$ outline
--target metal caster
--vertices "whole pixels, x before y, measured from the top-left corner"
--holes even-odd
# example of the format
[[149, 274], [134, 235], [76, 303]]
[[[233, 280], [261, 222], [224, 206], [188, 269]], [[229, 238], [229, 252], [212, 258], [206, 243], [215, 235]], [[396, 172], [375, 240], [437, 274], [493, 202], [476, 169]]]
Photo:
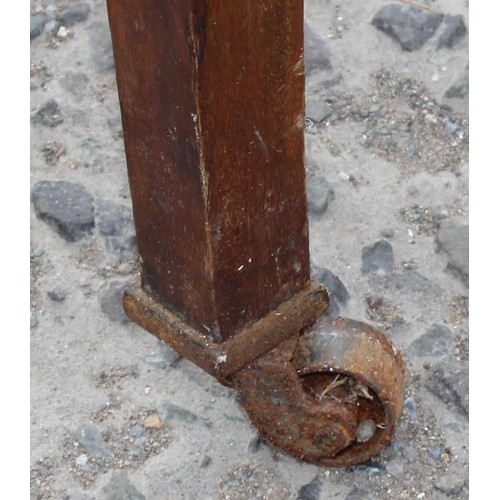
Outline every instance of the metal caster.
[[347, 466], [362, 463], [375, 455], [388, 444], [402, 410], [404, 387], [404, 369], [401, 356], [384, 333], [362, 322], [341, 318], [334, 319], [320, 318], [315, 325], [305, 330], [301, 335], [286, 341], [233, 375], [232, 380], [253, 423], [265, 438], [298, 459], [324, 466]]

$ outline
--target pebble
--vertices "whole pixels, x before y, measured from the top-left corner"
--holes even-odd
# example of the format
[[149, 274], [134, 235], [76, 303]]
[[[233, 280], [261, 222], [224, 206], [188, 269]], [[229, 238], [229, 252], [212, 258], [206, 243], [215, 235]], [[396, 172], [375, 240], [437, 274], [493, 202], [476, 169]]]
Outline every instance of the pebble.
[[83, 466], [87, 464], [88, 460], [88, 456], [86, 454], [82, 454], [78, 456], [75, 461], [76, 465], [81, 466]]
[[430, 370], [430, 374], [425, 382], [425, 387], [447, 404], [448, 408], [463, 416], [469, 417], [469, 361], [458, 361], [450, 357], [443, 360], [437, 364]]
[[61, 287], [57, 286], [47, 291], [48, 296], [52, 301], [59, 302], [63, 301], [65, 299], [67, 292]]
[[60, 27], [60, 25], [56, 20], [52, 20], [48, 22], [47, 22], [45, 26], [46, 31], [49, 35], [53, 36], [57, 34]]
[[330, 52], [326, 41], [314, 32], [307, 23], [304, 23], [304, 49], [305, 69], [306, 77], [321, 71], [332, 71], [332, 65], [330, 59]]
[[201, 463], [200, 464], [200, 468], [205, 468], [209, 466], [212, 462], [212, 458], [207, 455], [205, 455]]
[[450, 497], [454, 497], [461, 492], [465, 482], [465, 480], [461, 477], [455, 473], [449, 472], [438, 477], [434, 480], [433, 485], [436, 489], [440, 491], [446, 495]]
[[93, 21], [85, 30], [88, 36], [89, 54], [89, 68], [96, 72], [102, 72], [108, 70], [113, 69], [115, 65], [109, 23], [102, 21]]
[[78, 242], [90, 233], [94, 226], [94, 215], [93, 198], [83, 185], [62, 181], [39, 181], [32, 189], [32, 200], [37, 217], [45, 222], [55, 231], [66, 240], [72, 242]]
[[67, 38], [69, 35], [69, 30], [64, 26], [60, 26], [56, 34], [57, 37], [63, 39]]
[[452, 122], [448, 121], [447, 121], [445, 125], [445, 130], [448, 135], [453, 135], [459, 128], [459, 126]]
[[34, 123], [40, 123], [46, 126], [50, 127], [54, 127], [58, 125], [63, 122], [60, 109], [58, 103], [54, 99], [50, 99], [44, 103], [34, 115], [32, 115], [32, 119]]
[[374, 436], [376, 429], [376, 425], [374, 421], [370, 419], [365, 419], [360, 422], [357, 429], [357, 442], [365, 442], [369, 440]]
[[429, 457], [435, 460], [437, 460], [441, 458], [442, 452], [441, 448], [437, 447], [430, 447], [432, 448], [428, 449], [427, 453]]
[[123, 471], [113, 471], [109, 483], [100, 490], [97, 500], [146, 500], [146, 497], [141, 493], [136, 488], [129, 480], [127, 474]]
[[330, 304], [326, 312], [327, 315], [334, 317], [338, 316], [341, 311], [341, 306], [346, 306], [350, 296], [347, 289], [338, 276], [334, 275], [329, 269], [311, 265], [311, 276], [315, 278], [327, 288], [330, 298]]
[[38, 247], [34, 249], [31, 255], [35, 258], [38, 258], [44, 255], [45, 251], [41, 248]]
[[322, 483], [321, 479], [319, 475], [316, 475], [311, 482], [301, 487], [298, 492], [298, 497], [297, 495], [296, 500], [320, 500], [321, 495]]
[[109, 200], [98, 199], [96, 205], [97, 224], [101, 233], [105, 238], [107, 251], [113, 254], [128, 257], [136, 257], [137, 247], [135, 228], [131, 208], [125, 205]]
[[404, 400], [404, 408], [406, 408], [409, 412], [410, 416], [410, 420], [414, 421], [418, 420], [418, 415], [416, 407], [416, 402], [414, 396], [410, 396]]
[[402, 456], [398, 456], [392, 460], [389, 461], [386, 465], [386, 471], [393, 476], [400, 477], [404, 474], [404, 470], [405, 462]]
[[62, 25], [69, 27], [81, 22], [85, 21], [88, 17], [91, 10], [89, 4], [85, 3], [78, 3], [71, 6], [62, 11], [62, 12], [58, 19]]
[[447, 219], [441, 223], [441, 226], [437, 234], [436, 239], [440, 250], [443, 250], [448, 256], [448, 262], [447, 269], [458, 274], [464, 283], [468, 286], [469, 280], [469, 225], [455, 219]]
[[450, 88], [445, 92], [444, 97], [449, 98], [464, 98], [469, 95], [469, 64], [465, 68], [460, 74]]
[[444, 20], [445, 28], [438, 41], [437, 45], [437, 49], [446, 48], [452, 48], [464, 37], [467, 32], [467, 30], [463, 16], [459, 15], [452, 16], [447, 14]]
[[190, 411], [180, 407], [172, 403], [165, 401], [162, 405], [160, 411], [160, 415], [163, 422], [167, 422], [174, 419], [187, 422], [193, 422], [198, 420], [198, 416]]
[[433, 357], [442, 357], [450, 355], [453, 351], [454, 345], [454, 335], [448, 327], [434, 322], [426, 332], [410, 344], [406, 351], [407, 355], [411, 356], [422, 357], [428, 356]]
[[36, 315], [32, 314], [30, 316], [30, 329], [33, 328], [35, 328], [39, 323], [39, 321]]
[[391, 442], [391, 447], [392, 447], [394, 451], [403, 451], [406, 447], [406, 441], [404, 440], [395, 440]]
[[30, 40], [31, 40], [39, 36], [43, 31], [45, 23], [45, 18], [43, 15], [39, 14], [34, 14], [36, 15], [30, 15]]
[[163, 423], [162, 423], [158, 414], [152, 414], [145, 418], [144, 422], [143, 424], [144, 428], [154, 428], [159, 429], [163, 427]]
[[394, 259], [392, 246], [386, 240], [381, 240], [370, 246], [363, 247], [362, 252], [362, 266], [361, 270], [362, 274], [367, 274], [375, 271], [382, 270], [386, 272], [392, 272], [394, 268]]
[[259, 451], [263, 445], [267, 444], [266, 443], [265, 439], [264, 439], [260, 436], [254, 436], [256, 437], [252, 438], [250, 442], [249, 441], [248, 449], [251, 453], [255, 453]]
[[51, 21], [56, 20], [58, 15], [58, 6], [54, 4], [49, 4], [45, 9], [44, 13], [46, 18]]
[[140, 437], [144, 432], [144, 428], [143, 426], [139, 424], [136, 424], [131, 428], [129, 433], [131, 437]]
[[443, 20], [444, 15], [435, 11], [431, 12], [424, 9], [406, 4], [390, 4], [382, 7], [377, 13], [372, 20], [372, 25], [398, 42], [403, 50], [410, 51], [418, 50], [425, 44], [428, 39], [432, 37]]
[[339, 173], [339, 177], [341, 180], [348, 181], [351, 179], [350, 175], [347, 173], [342, 171], [342, 172]]
[[100, 457], [111, 457], [110, 453], [107, 449], [98, 430], [94, 427], [84, 424], [74, 432], [74, 440], [89, 454]]
[[329, 203], [334, 197], [334, 193], [333, 189], [323, 176], [315, 176], [308, 180], [306, 184], [306, 189], [309, 212], [315, 214], [321, 214], [325, 212]]
[[157, 368], [162, 369], [173, 367], [182, 359], [182, 356], [162, 341], [158, 341], [159, 345], [158, 350], [150, 352], [144, 357], [144, 361], [148, 364]]
[[311, 120], [315, 123], [320, 123], [325, 119], [332, 113], [332, 109], [323, 101], [316, 99], [308, 99], [307, 101], [305, 114], [307, 118]]
[[130, 321], [124, 310], [122, 301], [124, 292], [127, 287], [134, 284], [136, 280], [113, 280], [108, 283], [105, 283], [99, 290], [99, 299], [102, 311], [113, 321], [125, 324]]

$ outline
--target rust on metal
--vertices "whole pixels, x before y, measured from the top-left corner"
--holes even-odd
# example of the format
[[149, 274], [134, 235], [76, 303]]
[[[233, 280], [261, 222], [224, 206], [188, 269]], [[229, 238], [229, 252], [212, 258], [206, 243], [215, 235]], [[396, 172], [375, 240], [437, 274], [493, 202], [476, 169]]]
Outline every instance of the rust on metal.
[[217, 377], [221, 382], [227, 383], [225, 379], [261, 355], [290, 337], [295, 336], [303, 328], [313, 323], [319, 315], [327, 309], [329, 301], [326, 288], [317, 281], [313, 281], [310, 285], [264, 317], [236, 333], [228, 340], [222, 343], [216, 343], [207, 335], [195, 329], [150, 297], [138, 286], [127, 288], [124, 299], [124, 308], [130, 319], [169, 345], [180, 354], [210, 374]]
[[241, 401], [255, 425], [265, 438], [297, 458], [323, 466], [346, 466], [361, 463], [372, 457], [389, 443], [402, 410], [404, 390], [404, 370], [401, 356], [383, 333], [367, 324], [343, 318], [332, 319], [324, 317], [301, 335], [287, 341], [233, 375], [232, 380], [240, 395]]

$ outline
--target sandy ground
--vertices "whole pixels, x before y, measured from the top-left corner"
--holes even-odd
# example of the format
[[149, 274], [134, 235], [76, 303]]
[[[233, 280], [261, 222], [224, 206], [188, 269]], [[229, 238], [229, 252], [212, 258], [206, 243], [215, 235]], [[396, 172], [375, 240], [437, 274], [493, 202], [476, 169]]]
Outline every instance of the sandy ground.
[[[122, 498], [173, 499], [305, 499], [468, 498], [468, 396], [450, 383], [450, 398], [432, 384], [442, 382], [437, 369], [442, 366], [468, 374], [468, 284], [464, 276], [448, 270], [454, 252], [439, 251], [438, 230], [448, 223], [468, 225], [468, 99], [444, 96], [468, 63], [468, 34], [452, 48], [435, 48], [444, 24], [421, 49], [409, 52], [370, 23], [384, 1], [305, 0], [305, 19], [313, 34], [321, 38], [328, 61], [306, 76], [308, 105], [320, 102], [327, 116], [320, 122], [308, 122], [306, 166], [308, 178], [322, 176], [334, 192], [324, 212], [310, 216], [310, 247], [312, 263], [332, 271], [346, 285], [350, 298], [340, 314], [367, 322], [384, 329], [404, 355], [407, 371], [406, 405], [392, 444], [368, 464], [346, 469], [326, 469], [300, 462], [261, 442], [232, 391], [189, 362], [176, 359], [155, 338], [132, 323], [121, 322], [102, 301], [110, 284], [137, 280], [137, 266], [133, 246], [124, 244], [121, 253], [111, 250], [97, 211], [95, 229], [78, 242], [69, 242], [31, 210], [31, 498], [100, 499]], [[130, 207], [119, 107], [113, 68], [105, 59], [106, 8], [103, 0], [89, 0], [89, 16], [62, 31], [59, 25], [45, 25], [43, 32], [31, 40], [31, 117], [50, 99], [56, 100], [63, 121], [53, 126], [31, 119], [31, 188], [41, 181], [65, 181], [83, 185], [97, 208], [100, 199]], [[389, 267], [362, 273], [364, 250], [384, 239], [393, 251]], [[468, 1], [438, 0], [430, 3], [434, 11], [463, 17], [468, 27]], [[31, 0], [31, 13], [47, 16], [63, 12], [72, 2]], [[444, 351], [426, 349], [432, 335], [417, 343], [435, 324], [446, 328]], [[83, 428], [93, 440], [93, 447], [81, 434]]]

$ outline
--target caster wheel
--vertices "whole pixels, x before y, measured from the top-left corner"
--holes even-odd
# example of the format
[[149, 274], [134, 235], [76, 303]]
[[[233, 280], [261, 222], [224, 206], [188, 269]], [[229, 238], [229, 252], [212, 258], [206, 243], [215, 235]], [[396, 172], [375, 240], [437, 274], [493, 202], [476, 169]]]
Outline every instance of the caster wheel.
[[385, 334], [370, 326], [354, 320], [322, 318], [297, 337], [288, 340], [257, 359], [233, 375], [233, 383], [253, 423], [265, 438], [298, 459], [324, 466], [347, 466], [362, 463], [375, 455], [389, 443], [402, 410], [404, 389], [404, 369], [401, 357]]

